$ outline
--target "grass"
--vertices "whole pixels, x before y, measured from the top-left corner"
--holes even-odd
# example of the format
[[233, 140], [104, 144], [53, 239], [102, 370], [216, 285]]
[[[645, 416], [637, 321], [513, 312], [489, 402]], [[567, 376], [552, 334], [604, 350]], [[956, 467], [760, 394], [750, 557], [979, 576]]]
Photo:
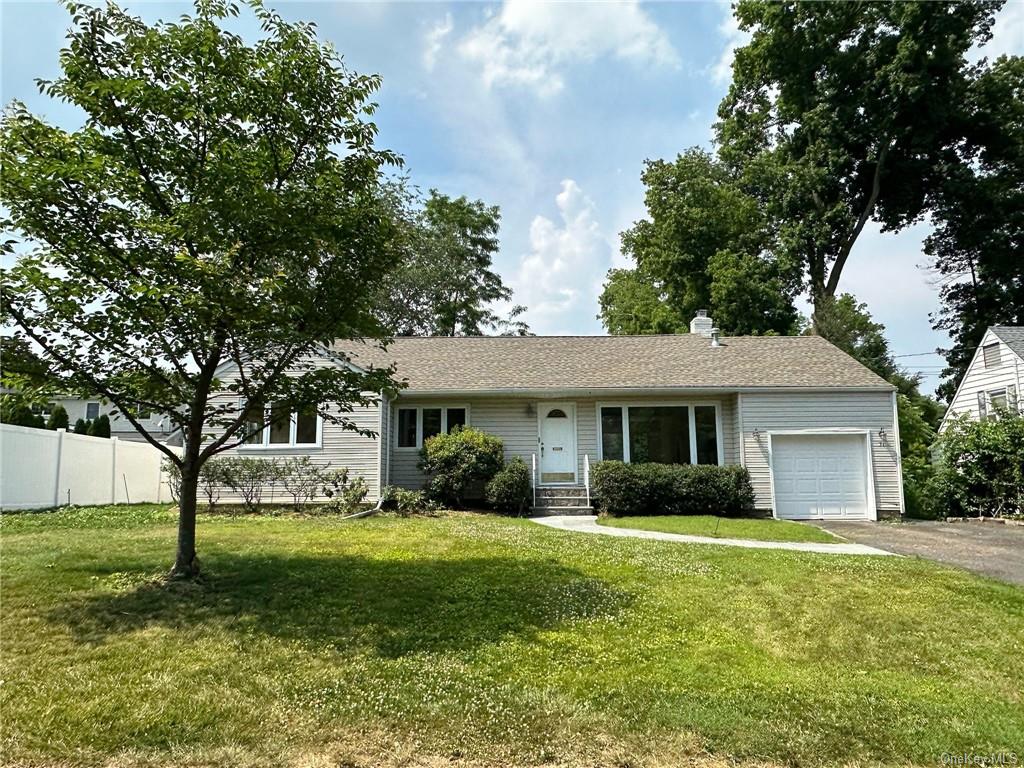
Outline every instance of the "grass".
[[297, 765], [729, 765], [939, 764], [943, 752], [989, 754], [1024, 745], [1024, 590], [919, 560], [761, 551], [581, 535], [494, 516], [374, 517], [343, 523], [330, 518], [202, 516], [199, 523], [200, 557], [207, 575], [203, 583], [167, 585], [158, 580], [169, 564], [174, 538], [173, 513], [164, 507], [140, 506], [3, 517], [2, 707], [2, 763], [26, 765], [273, 766]]
[[814, 526], [797, 522], [769, 519], [726, 518], [708, 515], [689, 515], [685, 516], [641, 516], [620, 518], [604, 516], [598, 518], [598, 524], [614, 527], [722, 538], [734, 538], [767, 541], [835, 543], [842, 541], [828, 532]]

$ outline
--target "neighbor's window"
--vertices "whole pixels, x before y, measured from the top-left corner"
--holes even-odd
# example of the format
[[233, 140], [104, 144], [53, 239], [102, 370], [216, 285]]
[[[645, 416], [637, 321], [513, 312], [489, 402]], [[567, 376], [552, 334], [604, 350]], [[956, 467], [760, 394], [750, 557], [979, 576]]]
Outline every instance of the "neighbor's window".
[[90, 420], [94, 420], [98, 418], [99, 414], [99, 402], [90, 402], [86, 404], [86, 419]]
[[645, 462], [673, 464], [718, 464], [719, 435], [716, 405], [687, 406], [613, 406], [600, 407], [600, 442], [602, 459], [640, 463]]
[[426, 439], [443, 433], [449, 433], [456, 428], [466, 426], [468, 422], [468, 409], [464, 407], [402, 407], [398, 409], [397, 439], [396, 443], [398, 448], [420, 448]]
[[983, 346], [982, 350], [984, 366], [987, 369], [998, 368], [1001, 364], [1001, 353], [999, 342]]
[[243, 428], [248, 435], [243, 442], [247, 445], [252, 446], [282, 447], [315, 445], [318, 443], [319, 419], [315, 406], [306, 406], [295, 412], [282, 403], [273, 403], [268, 409], [262, 403], [254, 402], [246, 406]]
[[992, 408], [997, 411], [1002, 410], [1006, 410], [1008, 407], [1008, 400], [1006, 390], [997, 390], [989, 393], [989, 398]]

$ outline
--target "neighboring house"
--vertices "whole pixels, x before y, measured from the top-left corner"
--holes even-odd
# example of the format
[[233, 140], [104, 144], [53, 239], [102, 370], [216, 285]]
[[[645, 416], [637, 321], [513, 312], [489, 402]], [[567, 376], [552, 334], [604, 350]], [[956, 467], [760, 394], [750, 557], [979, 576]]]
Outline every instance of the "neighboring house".
[[[902, 488], [895, 388], [821, 337], [722, 337], [712, 333], [711, 320], [701, 313], [691, 325], [691, 334], [665, 336], [493, 337], [398, 338], [384, 351], [373, 345], [347, 344], [324, 356], [322, 363], [381, 367], [393, 363], [406, 386], [396, 398], [382, 398], [381, 405], [355, 409], [349, 418], [380, 435], [371, 439], [326, 423], [312, 410], [291, 414], [233, 453], [260, 456], [306, 455], [365, 477], [374, 499], [385, 484], [421, 489], [425, 479], [416, 467], [424, 439], [459, 425], [470, 425], [502, 438], [507, 457], [521, 456], [535, 472], [535, 483], [551, 495], [581, 496], [591, 463], [604, 459], [682, 463], [739, 464], [749, 468], [759, 508], [780, 517], [799, 519], [873, 519], [902, 512]], [[225, 369], [217, 377], [228, 381], [233, 374]]]
[[941, 434], [953, 419], [966, 415], [973, 420], [983, 420], [993, 416], [1000, 410], [1021, 411], [1021, 395], [1024, 382], [1024, 326], [992, 326], [987, 330], [968, 367], [939, 428]]
[[[57, 405], [62, 405], [69, 415], [69, 429], [73, 429], [77, 419], [92, 421], [102, 415], [107, 415], [110, 421], [111, 437], [138, 442], [146, 440], [119, 411], [116, 407], [101, 398], [76, 398], [57, 395], [43, 408], [43, 417], [48, 417], [51, 409]], [[142, 426], [158, 441], [177, 444], [178, 431], [167, 416], [140, 409], [136, 415]]]

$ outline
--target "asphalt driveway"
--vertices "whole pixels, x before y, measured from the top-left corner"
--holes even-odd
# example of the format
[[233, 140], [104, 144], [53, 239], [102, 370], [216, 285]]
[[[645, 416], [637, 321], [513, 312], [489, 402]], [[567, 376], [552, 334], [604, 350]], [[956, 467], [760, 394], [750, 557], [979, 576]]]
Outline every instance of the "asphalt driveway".
[[917, 556], [960, 567], [977, 573], [1024, 586], [1024, 527], [994, 523], [951, 523], [928, 521], [878, 522], [829, 522], [814, 524], [851, 541], [883, 549], [903, 555]]

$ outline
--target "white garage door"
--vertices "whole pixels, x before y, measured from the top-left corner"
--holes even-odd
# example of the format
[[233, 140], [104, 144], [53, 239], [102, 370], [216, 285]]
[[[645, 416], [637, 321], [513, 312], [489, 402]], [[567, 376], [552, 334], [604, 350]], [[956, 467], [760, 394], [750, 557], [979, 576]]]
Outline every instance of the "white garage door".
[[868, 488], [865, 435], [772, 435], [772, 465], [776, 511], [776, 517], [794, 519], [869, 519]]

